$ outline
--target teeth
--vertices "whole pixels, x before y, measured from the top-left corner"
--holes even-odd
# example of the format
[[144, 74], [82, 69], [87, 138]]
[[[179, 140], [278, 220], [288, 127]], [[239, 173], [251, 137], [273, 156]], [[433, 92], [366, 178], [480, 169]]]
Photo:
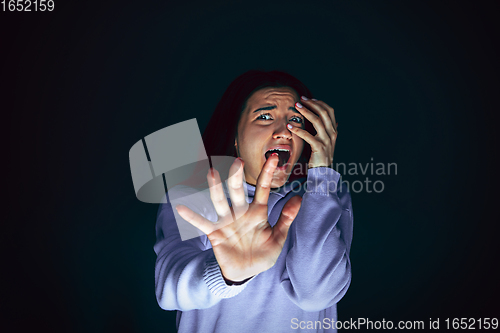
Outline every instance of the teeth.
[[283, 149], [280, 148], [276, 149], [272, 149], [268, 151], [277, 151], [275, 150], [280, 151], [284, 151], [289, 152], [289, 150], [287, 149]]

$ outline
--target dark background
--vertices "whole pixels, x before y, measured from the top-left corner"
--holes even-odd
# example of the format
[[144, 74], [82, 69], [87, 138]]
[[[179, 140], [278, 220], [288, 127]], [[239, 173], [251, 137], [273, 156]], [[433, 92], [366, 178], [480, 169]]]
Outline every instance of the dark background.
[[[372, 320], [423, 320], [461, 317], [499, 317], [497, 206], [498, 106], [498, 2], [374, 1], [303, 1], [261, 2], [69, 1], [55, 0], [54, 12], [0, 12], [0, 108], [2, 116], [3, 222], [2, 245], [7, 245], [3, 251], [2, 322], [18, 332], [37, 331], [64, 332], [167, 332], [175, 330], [175, 312], [164, 311], [157, 305], [154, 292], [154, 225], [158, 206], [136, 200], [129, 167], [128, 152], [132, 145], [149, 133], [194, 117], [203, 131], [219, 98], [233, 78], [249, 69], [284, 70], [300, 78], [316, 96], [334, 107], [340, 128], [334, 162], [357, 163], [398, 163], [397, 175], [368, 177], [385, 182], [383, 193], [352, 193], [355, 226], [351, 255], [353, 279], [349, 290], [338, 306], [339, 320], [362, 317]], [[345, 180], [365, 180], [365, 176], [346, 176]]]

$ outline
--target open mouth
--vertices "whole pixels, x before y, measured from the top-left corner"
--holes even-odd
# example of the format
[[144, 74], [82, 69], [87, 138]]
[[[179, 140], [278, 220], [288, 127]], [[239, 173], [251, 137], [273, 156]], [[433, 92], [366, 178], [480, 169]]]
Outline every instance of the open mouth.
[[290, 158], [291, 154], [290, 155], [290, 150], [281, 148], [276, 148], [278, 149], [271, 149], [266, 152], [265, 155], [266, 161], [273, 153], [277, 153], [279, 158], [279, 162], [278, 163], [277, 168], [281, 168], [286, 167], [286, 165]]

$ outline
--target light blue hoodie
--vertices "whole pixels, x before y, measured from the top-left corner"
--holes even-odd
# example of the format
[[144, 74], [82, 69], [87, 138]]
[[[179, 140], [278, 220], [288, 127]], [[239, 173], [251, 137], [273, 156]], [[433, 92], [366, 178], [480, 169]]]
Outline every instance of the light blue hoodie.
[[[292, 196], [299, 195], [304, 198], [299, 212], [291, 226], [281, 254], [272, 268], [257, 275], [241, 285], [226, 285], [206, 235], [182, 241], [170, 202], [161, 204], [158, 211], [156, 230], [157, 240], [154, 247], [157, 257], [155, 270], [156, 296], [160, 307], [166, 310], [177, 310], [177, 327], [179, 332], [220, 332], [224, 333], [265, 332], [334, 332], [337, 319], [336, 303], [344, 296], [351, 282], [351, 268], [349, 256], [353, 230], [353, 216], [351, 200], [346, 184], [339, 181], [341, 175], [330, 167], [308, 169], [307, 181], [287, 183], [276, 191], [271, 191], [268, 202], [269, 222], [274, 227], [284, 205]], [[187, 206], [212, 221], [217, 221], [217, 215], [209, 197], [200, 193], [198, 201], [185, 196], [196, 192], [188, 187], [176, 187], [168, 192], [169, 199], [180, 198], [176, 202]], [[248, 201], [252, 202], [256, 187], [245, 183], [248, 193]]]

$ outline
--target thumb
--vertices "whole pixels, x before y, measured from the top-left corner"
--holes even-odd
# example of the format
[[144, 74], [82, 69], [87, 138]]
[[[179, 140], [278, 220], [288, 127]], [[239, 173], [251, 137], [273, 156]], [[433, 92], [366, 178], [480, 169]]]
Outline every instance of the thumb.
[[282, 245], [285, 241], [287, 237], [288, 231], [291, 225], [298, 213], [301, 207], [302, 197], [297, 195], [293, 197], [287, 202], [283, 208], [277, 223], [273, 228], [273, 234], [275, 239], [278, 243]]

